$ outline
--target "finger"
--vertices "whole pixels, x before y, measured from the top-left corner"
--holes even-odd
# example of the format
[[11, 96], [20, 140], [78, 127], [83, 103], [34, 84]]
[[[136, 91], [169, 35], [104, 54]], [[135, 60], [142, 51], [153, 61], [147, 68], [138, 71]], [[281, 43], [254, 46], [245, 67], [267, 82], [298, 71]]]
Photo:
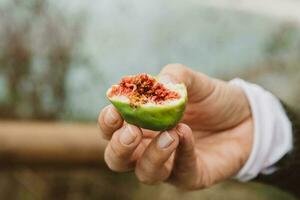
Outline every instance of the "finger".
[[153, 139], [144, 152], [140, 159], [137, 163], [135, 172], [138, 179], [143, 183], [150, 184], [154, 184], [166, 180], [169, 176], [171, 172], [171, 164], [170, 166], [172, 152], [173, 154], [179, 142], [179, 138], [175, 130], [169, 130], [171, 131], [166, 131], [162, 133]]
[[213, 92], [215, 85], [213, 79], [212, 79], [205, 75], [201, 73], [194, 71], [191, 69], [181, 64], [167, 64], [162, 70], [159, 74], [158, 76], [158, 80], [163, 83], [169, 83], [167, 82], [178, 83], [183, 83], [187, 86], [189, 100], [190, 102], [194, 102], [199, 101], [203, 99]]
[[99, 116], [98, 119], [98, 124], [100, 128], [102, 137], [105, 139], [110, 139], [114, 131], [115, 131], [121, 127], [123, 123], [123, 119], [122, 119], [120, 114], [117, 111], [113, 105], [108, 105], [101, 111]]
[[177, 125], [176, 130], [177, 131], [180, 138], [179, 144], [175, 155], [173, 166], [172, 176], [170, 177], [169, 182], [173, 183], [173, 184], [183, 188], [191, 189], [195, 188], [199, 186], [198, 182], [199, 178], [198, 167], [198, 159], [196, 156], [194, 139], [193, 136], [192, 131], [189, 126], [181, 123]]
[[105, 150], [105, 156], [104, 154], [105, 161], [110, 169], [114, 171], [121, 172], [127, 171], [131, 170], [134, 166], [135, 164], [135, 160], [131, 158], [134, 152], [137, 148], [141, 141], [142, 137], [142, 133], [141, 129], [135, 126], [128, 124], [123, 127], [114, 133], [111, 140]]

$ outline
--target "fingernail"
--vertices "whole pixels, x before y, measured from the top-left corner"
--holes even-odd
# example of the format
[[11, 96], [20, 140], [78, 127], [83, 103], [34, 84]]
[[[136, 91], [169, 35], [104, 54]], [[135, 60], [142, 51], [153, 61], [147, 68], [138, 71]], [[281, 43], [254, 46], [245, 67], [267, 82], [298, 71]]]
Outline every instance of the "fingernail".
[[159, 77], [158, 80], [159, 82], [165, 84], [172, 83], [175, 81], [168, 75], [163, 75]]
[[120, 142], [125, 145], [128, 145], [134, 142], [134, 141], [137, 136], [137, 134], [133, 132], [132, 127], [131, 129], [130, 125], [127, 125], [124, 131], [121, 133], [120, 138]]
[[104, 118], [104, 122], [108, 125], [113, 125], [118, 121], [118, 117], [116, 112], [110, 107], [107, 111], [107, 112]]
[[165, 132], [164, 132], [159, 136], [158, 141], [157, 143], [159, 148], [167, 148], [174, 140], [166, 130]]

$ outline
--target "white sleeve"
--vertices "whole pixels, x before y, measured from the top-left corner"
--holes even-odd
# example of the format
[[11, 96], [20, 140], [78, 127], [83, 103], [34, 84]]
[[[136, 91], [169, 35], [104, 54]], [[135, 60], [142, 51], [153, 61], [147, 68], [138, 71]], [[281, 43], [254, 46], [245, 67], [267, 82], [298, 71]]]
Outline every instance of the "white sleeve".
[[276, 171], [276, 167], [273, 166], [286, 154], [292, 149], [292, 130], [291, 123], [286, 114], [279, 100], [269, 92], [257, 85], [249, 83], [240, 79], [235, 79], [229, 82], [242, 88], [246, 95], [250, 104], [251, 109], [254, 122], [254, 136], [252, 148], [249, 158], [245, 164], [235, 177], [237, 179], [241, 181], [247, 181], [253, 179], [259, 174], [270, 174]]

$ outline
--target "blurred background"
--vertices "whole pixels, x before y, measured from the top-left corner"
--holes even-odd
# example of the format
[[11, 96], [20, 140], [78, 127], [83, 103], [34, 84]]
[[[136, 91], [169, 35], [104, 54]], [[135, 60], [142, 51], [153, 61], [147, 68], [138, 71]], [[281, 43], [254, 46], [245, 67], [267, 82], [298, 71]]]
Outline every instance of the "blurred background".
[[103, 151], [105, 144], [98, 135], [96, 121], [99, 110], [108, 103], [105, 97], [105, 90], [124, 75], [144, 72], [156, 75], [163, 66], [169, 63], [181, 63], [212, 76], [228, 80], [238, 77], [260, 84], [299, 110], [300, 93], [299, 89], [300, 77], [300, 0], [208, 0], [204, 2], [193, 0], [161, 0], [143, 1], [103, 0], [99, 1], [85, 0], [62, 1], [58, 0], [0, 0], [0, 195], [0, 199], [130, 199], [295, 199], [291, 195], [270, 186], [254, 183], [240, 184], [232, 181], [218, 185], [210, 189], [194, 192], [183, 192], [165, 184], [150, 187], [138, 183], [133, 174], [117, 174], [110, 172], [103, 163]]

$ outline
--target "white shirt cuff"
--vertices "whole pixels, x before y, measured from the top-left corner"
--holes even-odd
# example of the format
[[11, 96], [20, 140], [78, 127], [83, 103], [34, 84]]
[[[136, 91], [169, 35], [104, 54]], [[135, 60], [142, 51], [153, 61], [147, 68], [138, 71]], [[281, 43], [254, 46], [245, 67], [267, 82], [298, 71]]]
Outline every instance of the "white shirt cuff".
[[252, 149], [249, 158], [245, 164], [235, 177], [237, 179], [241, 181], [247, 181], [253, 179], [260, 173], [265, 174], [273, 173], [277, 169], [273, 165], [292, 149], [292, 130], [291, 123], [286, 114], [281, 104], [277, 98], [269, 92], [257, 85], [249, 83], [240, 79], [235, 79], [229, 82], [241, 88], [242, 88], [246, 95], [250, 104], [251, 109], [254, 122], [254, 133]]

